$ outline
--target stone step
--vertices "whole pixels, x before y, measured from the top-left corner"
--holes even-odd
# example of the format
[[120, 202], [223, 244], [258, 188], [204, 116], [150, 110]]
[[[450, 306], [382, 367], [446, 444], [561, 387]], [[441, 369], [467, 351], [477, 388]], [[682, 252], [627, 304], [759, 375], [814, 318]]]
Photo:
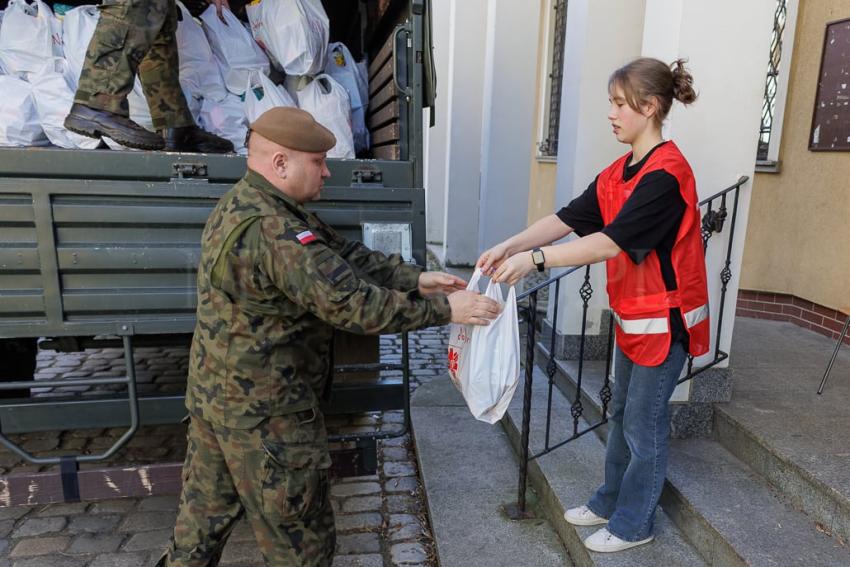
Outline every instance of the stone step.
[[[600, 484], [604, 468], [604, 444], [591, 432], [531, 461], [529, 465], [529, 486], [535, 489], [541, 511], [559, 534], [575, 564], [582, 567], [614, 567], [638, 565], [671, 567], [682, 566], [693, 567], [707, 564], [694, 547], [688, 542], [680, 529], [672, 523], [665, 510], [660, 510], [656, 515], [656, 538], [652, 543], [618, 553], [604, 554], [587, 551], [582, 540], [600, 527], [584, 528], [571, 525], [562, 518], [566, 509], [585, 503]], [[533, 387], [530, 438], [530, 451], [534, 455], [545, 447], [545, 422], [548, 393], [547, 379], [539, 369], [535, 368]], [[569, 402], [554, 388], [552, 399], [553, 418], [550, 433], [550, 447], [573, 434]], [[517, 452], [520, 444], [523, 388], [521, 384], [502, 423]], [[588, 423], [581, 419], [580, 428], [588, 427]]]
[[501, 427], [480, 422], [473, 418], [448, 376], [421, 385], [411, 398], [411, 414], [416, 452], [440, 567], [572, 567], [572, 562], [552, 527], [542, 518], [514, 522], [505, 516], [501, 507], [516, 500], [518, 464], [506, 435]]
[[[727, 566], [830, 565], [850, 565], [850, 552], [838, 539], [829, 537], [817, 524], [815, 520], [797, 510], [760, 475], [718, 441], [711, 439], [674, 439], [671, 443], [668, 478], [661, 500], [662, 508], [709, 564]], [[584, 366], [581, 398], [585, 414], [591, 422], [597, 422], [602, 415], [598, 392], [602, 386], [605, 369], [604, 362], [591, 361]], [[573, 361], [556, 361], [555, 398], [565, 390], [572, 400], [575, 394], [575, 383], [573, 376], [577, 375], [577, 363]], [[741, 451], [759, 455], [765, 450], [741, 444]], [[722, 416], [720, 403], [715, 411], [716, 419]], [[539, 353], [544, 357], [548, 355], [545, 348], [538, 346]], [[541, 374], [542, 387], [546, 387], [546, 376]], [[605, 432], [607, 426], [602, 426], [596, 432]], [[564, 399], [563, 404], [568, 408], [570, 402]]]

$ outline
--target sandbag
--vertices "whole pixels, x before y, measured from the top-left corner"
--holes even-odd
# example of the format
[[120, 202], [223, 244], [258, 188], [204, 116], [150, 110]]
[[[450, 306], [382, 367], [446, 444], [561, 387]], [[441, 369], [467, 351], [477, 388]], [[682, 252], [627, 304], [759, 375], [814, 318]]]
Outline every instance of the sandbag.
[[252, 35], [263, 48], [277, 68], [284, 71], [289, 75], [314, 75], [322, 72], [325, 64], [325, 55], [329, 39], [329, 20], [320, 0], [260, 0], [246, 5]]

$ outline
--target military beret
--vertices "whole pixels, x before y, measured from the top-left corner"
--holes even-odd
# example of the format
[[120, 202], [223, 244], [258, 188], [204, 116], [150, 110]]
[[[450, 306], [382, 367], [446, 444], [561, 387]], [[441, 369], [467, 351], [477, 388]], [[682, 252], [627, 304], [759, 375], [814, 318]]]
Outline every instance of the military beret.
[[327, 152], [336, 145], [336, 138], [332, 132], [317, 122], [309, 112], [293, 107], [275, 107], [265, 112], [250, 125], [250, 129], [271, 141], [284, 147], [306, 152]]

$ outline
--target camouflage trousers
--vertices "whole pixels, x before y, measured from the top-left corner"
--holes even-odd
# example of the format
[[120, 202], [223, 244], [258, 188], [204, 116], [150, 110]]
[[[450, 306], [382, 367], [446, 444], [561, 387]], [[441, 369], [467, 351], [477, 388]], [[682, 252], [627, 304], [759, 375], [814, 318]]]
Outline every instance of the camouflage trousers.
[[183, 471], [183, 486], [175, 529], [169, 546], [157, 566], [199, 567], [218, 564], [222, 549], [237, 520], [245, 516], [252, 528], [259, 548], [267, 564], [276, 567], [329, 567], [332, 561], [336, 538], [329, 488], [330, 459], [323, 417], [320, 412], [309, 411], [269, 418], [253, 429], [233, 429], [213, 424], [193, 415], [189, 424], [187, 453]]
[[179, 64], [176, 37], [178, 14], [175, 0], [105, 0], [100, 8], [100, 18], [89, 46], [74, 102], [93, 108], [129, 117], [128, 96], [138, 75], [151, 112], [154, 129], [174, 128], [192, 125], [194, 121], [179, 83]]

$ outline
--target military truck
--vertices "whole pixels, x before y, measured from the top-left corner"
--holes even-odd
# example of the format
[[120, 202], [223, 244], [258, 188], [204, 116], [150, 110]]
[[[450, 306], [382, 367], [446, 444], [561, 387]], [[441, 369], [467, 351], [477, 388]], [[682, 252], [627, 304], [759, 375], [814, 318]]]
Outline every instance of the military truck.
[[[154, 345], [188, 345], [195, 321], [196, 294], [195, 279], [202, 227], [215, 203], [246, 171], [243, 156], [100, 150], [69, 150], [45, 148], [0, 148], [0, 390], [6, 398], [0, 401], [0, 443], [35, 464], [94, 462], [112, 456], [142, 424], [175, 423], [186, 415], [182, 395], [139, 395], [136, 391], [134, 347]], [[423, 184], [423, 103], [432, 85], [429, 7], [425, 0], [325, 1], [331, 24], [331, 41], [343, 41], [357, 58], [368, 57], [370, 97], [367, 118], [373, 146], [364, 159], [328, 160], [332, 175], [312, 209], [347, 237], [363, 240], [369, 246], [387, 252], [401, 252], [410, 262], [425, 265], [425, 202]], [[407, 408], [407, 340], [401, 360], [379, 361], [377, 337], [336, 336], [335, 377], [327, 405], [330, 412], [357, 412]], [[107, 347], [123, 347], [127, 376], [117, 377], [33, 381], [37, 348], [67, 351]], [[128, 432], [103, 454], [43, 458], [26, 452], [7, 437], [11, 433], [126, 426]], [[112, 394], [44, 398], [31, 394], [33, 388], [66, 387], [70, 385], [113, 387]], [[360, 463], [374, 466], [374, 435], [342, 438], [357, 442]], [[394, 370], [395, 378], [381, 378], [380, 370]]]

